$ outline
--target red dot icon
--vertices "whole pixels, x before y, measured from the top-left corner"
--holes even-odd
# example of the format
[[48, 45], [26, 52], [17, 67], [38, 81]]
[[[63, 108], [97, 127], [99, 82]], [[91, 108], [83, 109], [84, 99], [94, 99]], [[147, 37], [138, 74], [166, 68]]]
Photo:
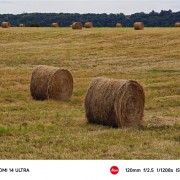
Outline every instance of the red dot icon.
[[119, 170], [120, 169], [116, 166], [112, 166], [110, 169], [111, 174], [115, 175], [118, 174]]

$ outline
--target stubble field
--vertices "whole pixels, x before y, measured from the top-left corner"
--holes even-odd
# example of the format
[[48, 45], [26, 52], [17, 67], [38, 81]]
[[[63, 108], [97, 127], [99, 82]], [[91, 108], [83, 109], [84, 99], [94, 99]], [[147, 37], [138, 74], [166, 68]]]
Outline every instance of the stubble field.
[[[180, 28], [146, 28], [142, 31], [135, 31], [131, 28], [98, 28], [78, 30], [73, 30], [70, 28], [14, 28], [4, 29], [0, 28], [0, 159], [180, 159], [180, 50]], [[91, 81], [94, 77], [105, 77], [121, 79], [132, 79], [136, 80], [144, 87], [146, 98], [144, 118], [144, 123], [142, 127], [138, 129], [117, 129], [100, 125], [90, 124], [85, 120], [83, 102], [86, 91]], [[32, 70], [39, 64], [44, 65], [50, 65], [70, 70], [74, 78], [74, 89], [72, 98], [63, 102], [53, 101], [36, 101], [31, 98], [29, 87]]]

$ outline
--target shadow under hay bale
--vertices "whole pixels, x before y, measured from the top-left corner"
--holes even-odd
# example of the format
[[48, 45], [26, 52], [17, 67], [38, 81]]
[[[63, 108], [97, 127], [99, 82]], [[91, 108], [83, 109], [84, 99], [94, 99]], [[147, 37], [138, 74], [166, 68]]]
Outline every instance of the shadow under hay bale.
[[123, 27], [121, 23], [117, 23], [116, 26], [118, 28], [122, 28]]
[[103, 78], [97, 78], [92, 81], [88, 90], [84, 101], [84, 105], [87, 119], [90, 123], [94, 123], [106, 125], [113, 127], [123, 128], [126, 127], [137, 127], [141, 126], [144, 109], [145, 98], [144, 91], [142, 87], [138, 82], [131, 80], [118, 80]]
[[175, 27], [180, 27], [180, 22], [176, 22], [175, 25]]
[[93, 28], [93, 23], [91, 22], [86, 22], [84, 25], [85, 28]]
[[51, 27], [59, 27], [59, 24], [57, 23], [53, 23], [52, 22]]
[[135, 22], [134, 25], [133, 25], [135, 30], [143, 30], [144, 28], [144, 23], [142, 22]]
[[82, 23], [80, 22], [74, 22], [72, 25], [72, 29], [82, 29]]
[[1, 25], [2, 28], [9, 28], [10, 27], [10, 23], [8, 22], [2, 22]]
[[31, 78], [30, 89], [33, 99], [40, 100], [52, 99], [57, 100], [63, 100], [68, 99], [71, 97], [73, 90], [73, 78], [71, 74], [68, 70], [62, 69], [55, 67], [41, 65], [39, 66], [33, 70]]

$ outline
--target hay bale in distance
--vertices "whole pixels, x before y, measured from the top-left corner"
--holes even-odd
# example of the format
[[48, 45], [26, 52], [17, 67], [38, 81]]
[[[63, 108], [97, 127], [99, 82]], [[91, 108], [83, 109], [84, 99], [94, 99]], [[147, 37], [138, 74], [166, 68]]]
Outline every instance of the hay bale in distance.
[[53, 23], [52, 22], [51, 27], [59, 27], [59, 24], [57, 23]]
[[10, 27], [10, 23], [8, 22], [2, 22], [1, 27], [4, 28], [9, 28]]
[[33, 70], [31, 78], [30, 89], [33, 99], [40, 100], [52, 99], [59, 100], [63, 100], [68, 99], [71, 97], [73, 90], [73, 78], [71, 74], [68, 70], [62, 69], [55, 67], [40, 65]]
[[180, 27], [180, 22], [176, 22], [175, 25], [175, 27]]
[[82, 25], [83, 26], [81, 22], [74, 22], [72, 25], [72, 29], [82, 29]]
[[116, 26], [118, 28], [122, 28], [123, 27], [121, 23], [117, 23]]
[[144, 23], [142, 22], [135, 22], [134, 25], [133, 25], [135, 30], [143, 30], [144, 28]]
[[93, 28], [93, 23], [91, 22], [86, 22], [84, 25], [85, 28]]
[[88, 90], [84, 101], [84, 105], [87, 119], [90, 123], [94, 123], [106, 125], [113, 127], [123, 128], [126, 127], [137, 127], [141, 126], [144, 109], [145, 98], [144, 91], [142, 87], [138, 82], [131, 80], [118, 80], [103, 78], [97, 78], [92, 81]]
[[19, 24], [19, 27], [26, 27], [25, 24], [21, 24], [23, 23]]

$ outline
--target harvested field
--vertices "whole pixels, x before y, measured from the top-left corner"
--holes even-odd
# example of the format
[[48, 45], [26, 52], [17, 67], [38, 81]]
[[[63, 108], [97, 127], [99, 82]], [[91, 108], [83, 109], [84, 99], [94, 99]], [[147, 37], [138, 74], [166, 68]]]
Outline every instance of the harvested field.
[[[0, 158], [3, 159], [180, 159], [180, 85], [180, 52], [179, 54], [180, 45], [179, 41], [180, 33], [179, 28], [146, 28], [142, 31], [136, 31], [132, 28], [96, 28], [84, 29], [80, 31], [74, 31], [70, 28], [0, 28], [0, 34], [1, 38], [0, 45], [0, 130]], [[143, 86], [146, 98], [145, 103], [144, 118], [144, 122], [143, 126], [137, 129], [131, 128], [119, 129], [106, 126], [87, 123], [85, 116], [85, 111], [83, 104], [86, 92], [92, 80], [97, 77], [102, 77], [118, 79], [131, 79], [137, 81]], [[32, 71], [38, 64], [58, 67], [62, 69], [67, 69], [73, 74], [74, 84], [73, 94], [70, 100], [58, 101], [51, 100], [47, 101], [36, 101], [32, 99], [29, 88]]]

